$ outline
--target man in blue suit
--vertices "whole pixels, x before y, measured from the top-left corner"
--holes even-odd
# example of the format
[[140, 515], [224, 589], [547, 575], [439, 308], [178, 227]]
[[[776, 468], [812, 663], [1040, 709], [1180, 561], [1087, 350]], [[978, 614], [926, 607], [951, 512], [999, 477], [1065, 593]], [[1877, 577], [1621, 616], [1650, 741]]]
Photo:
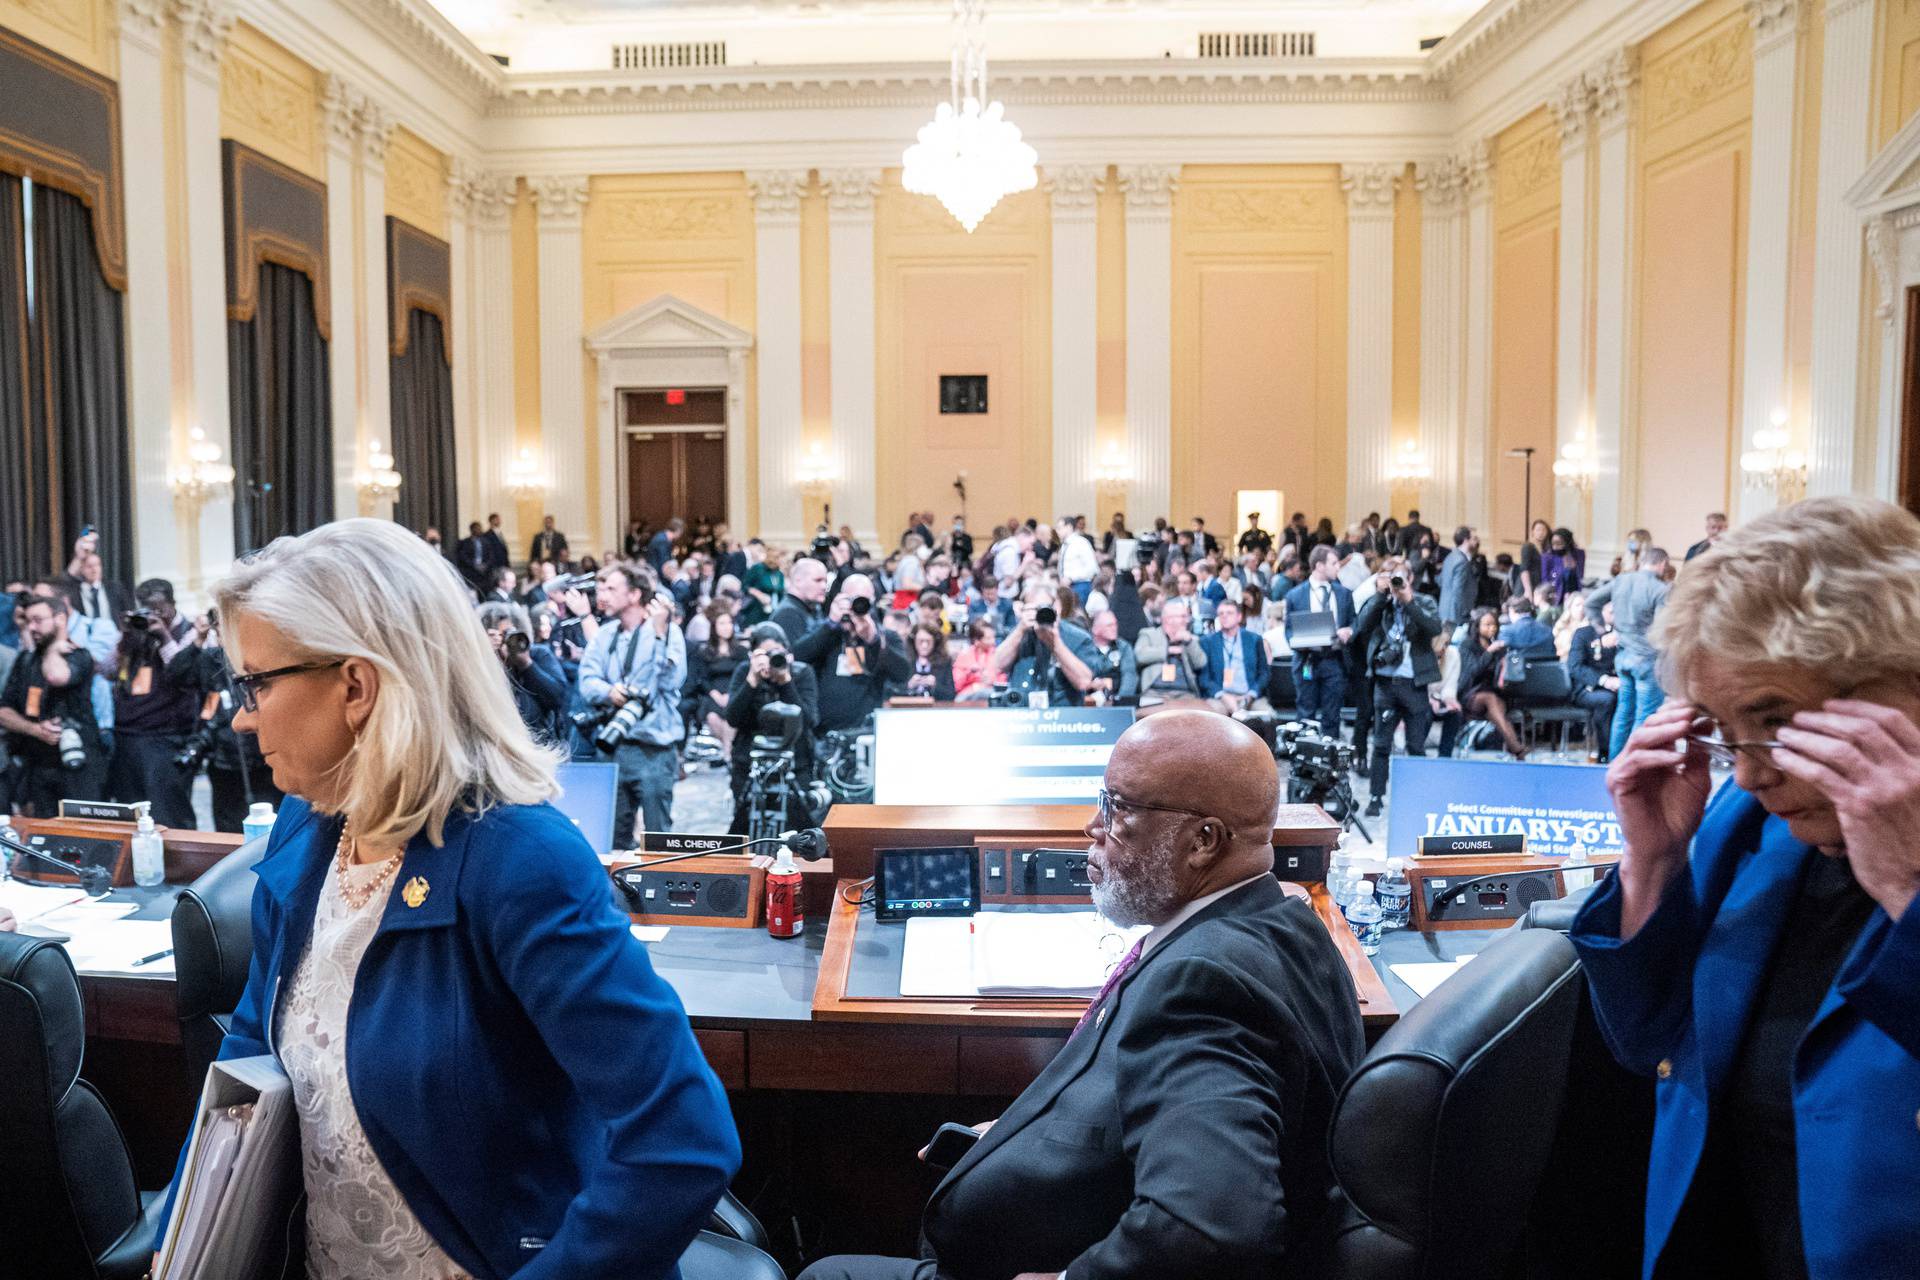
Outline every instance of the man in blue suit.
[[1242, 609], [1236, 600], [1228, 598], [1219, 602], [1216, 613], [1216, 630], [1202, 637], [1200, 643], [1208, 662], [1201, 672], [1203, 692], [1230, 713], [1242, 709], [1260, 695], [1266, 686], [1268, 674], [1265, 649], [1259, 637], [1243, 629]]
[[[1325, 736], [1337, 738], [1346, 690], [1346, 646], [1353, 636], [1354, 608], [1350, 591], [1336, 580], [1340, 557], [1331, 546], [1316, 546], [1308, 557], [1309, 579], [1286, 593], [1286, 637], [1294, 653], [1294, 671], [1298, 711], [1302, 719], [1317, 719]], [[1295, 643], [1294, 624], [1297, 617], [1308, 612], [1333, 612], [1335, 628], [1333, 644], [1303, 649]]]

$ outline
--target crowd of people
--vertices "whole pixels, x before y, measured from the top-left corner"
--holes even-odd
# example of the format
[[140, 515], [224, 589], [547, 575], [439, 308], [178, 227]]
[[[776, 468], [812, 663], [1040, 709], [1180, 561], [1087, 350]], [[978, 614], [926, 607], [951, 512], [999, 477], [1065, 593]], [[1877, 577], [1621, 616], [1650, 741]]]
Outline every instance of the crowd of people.
[[[1096, 538], [1081, 515], [1003, 520], [978, 539], [958, 514], [938, 530], [933, 512], [915, 513], [892, 548], [866, 548], [848, 527], [818, 529], [807, 547], [777, 548], [708, 520], [631, 525], [619, 548], [580, 552], [549, 515], [517, 557], [494, 513], [449, 549], [436, 528], [422, 532], [467, 587], [521, 715], [538, 740], [618, 765], [616, 832], [671, 829], [674, 788], [689, 768], [708, 761], [730, 768], [737, 829], [745, 830], [750, 741], [768, 705], [796, 707], [804, 729], [794, 748], [799, 776], [814, 771], [823, 735], [858, 729], [892, 699], [1030, 706], [1202, 707], [1229, 715], [1294, 714], [1351, 743], [1378, 813], [1394, 752], [1447, 754], [1482, 743], [1524, 758], [1526, 711], [1548, 704], [1584, 709], [1588, 760], [1606, 761], [1661, 701], [1649, 635], [1678, 563], [1639, 529], [1599, 584], [1572, 532], [1535, 520], [1520, 554], [1484, 555], [1478, 530], [1463, 526], [1442, 537], [1414, 511], [1403, 522], [1373, 514], [1343, 531], [1299, 513], [1273, 533], [1254, 515], [1227, 545], [1198, 517], [1182, 529], [1161, 518], [1137, 533], [1120, 514]], [[233, 706], [216, 615], [182, 616], [169, 582], [112, 583], [88, 532], [63, 576], [13, 584], [12, 634], [0, 633], [0, 723], [11, 739], [5, 800], [27, 813], [50, 814], [61, 798], [149, 801], [160, 824], [193, 827], [192, 780], [203, 769], [211, 782], [214, 826], [236, 831], [250, 803], [279, 800], [254, 743], [231, 729]], [[1716, 512], [1691, 559], [1726, 532]]]

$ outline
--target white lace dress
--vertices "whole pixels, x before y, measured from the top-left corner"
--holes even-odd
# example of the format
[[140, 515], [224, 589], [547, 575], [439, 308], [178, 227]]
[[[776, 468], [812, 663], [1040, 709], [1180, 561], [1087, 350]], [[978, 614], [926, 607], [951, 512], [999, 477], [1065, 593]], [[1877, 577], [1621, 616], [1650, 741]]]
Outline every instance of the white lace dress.
[[[309, 943], [282, 1000], [277, 1043], [280, 1059], [291, 1081], [298, 1113], [307, 1206], [307, 1270], [310, 1280], [469, 1280], [421, 1225], [371, 1149], [354, 1107], [346, 1076], [346, 1021], [357, 971], [387, 903], [386, 892], [378, 892], [362, 909], [351, 908], [342, 896], [337, 862], [326, 874]], [[381, 864], [350, 866], [345, 873], [356, 894], [380, 875]]]

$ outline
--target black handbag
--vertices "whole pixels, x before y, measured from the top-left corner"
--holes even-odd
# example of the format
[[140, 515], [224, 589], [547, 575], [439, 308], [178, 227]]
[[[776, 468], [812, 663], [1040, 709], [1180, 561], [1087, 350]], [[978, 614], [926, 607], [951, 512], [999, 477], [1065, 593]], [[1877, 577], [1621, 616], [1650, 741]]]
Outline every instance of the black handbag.
[[1500, 683], [1503, 687], [1512, 687], [1525, 681], [1528, 671], [1528, 660], [1525, 652], [1510, 650], [1503, 655]]

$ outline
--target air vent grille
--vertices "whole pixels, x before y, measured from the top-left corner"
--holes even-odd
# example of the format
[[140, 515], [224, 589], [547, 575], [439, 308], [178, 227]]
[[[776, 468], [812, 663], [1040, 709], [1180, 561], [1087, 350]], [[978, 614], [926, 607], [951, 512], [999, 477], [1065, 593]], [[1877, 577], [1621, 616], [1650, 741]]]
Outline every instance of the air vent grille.
[[1315, 57], [1316, 35], [1312, 32], [1256, 32], [1252, 33], [1202, 33], [1199, 43], [1199, 56], [1204, 59], [1265, 59]]
[[612, 65], [615, 70], [720, 67], [727, 65], [727, 47], [724, 41], [708, 42], [644, 44], [634, 43], [612, 45]]

